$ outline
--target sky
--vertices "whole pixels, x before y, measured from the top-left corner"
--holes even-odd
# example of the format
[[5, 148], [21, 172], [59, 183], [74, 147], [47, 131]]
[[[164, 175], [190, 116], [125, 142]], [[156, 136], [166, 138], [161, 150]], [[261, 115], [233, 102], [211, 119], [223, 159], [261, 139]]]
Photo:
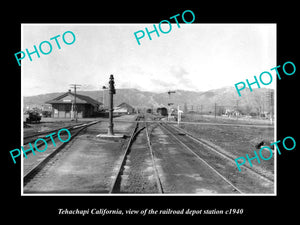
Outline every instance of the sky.
[[[269, 70], [276, 66], [276, 24], [186, 24], [182, 22], [179, 29], [173, 22], [171, 31], [165, 35], [159, 31], [160, 36], [158, 38], [155, 32], [151, 34], [152, 40], [145, 34], [144, 38], [140, 39], [141, 45], [137, 44], [134, 33], [142, 29], [146, 34], [145, 27], [150, 31], [154, 29], [152, 24], [22, 24], [21, 51], [27, 50], [31, 52], [43, 41], [49, 41], [52, 45], [52, 52], [47, 55], [40, 54], [40, 58], [35, 54], [31, 55], [32, 61], [27, 56], [21, 61], [22, 87], [23, 96], [29, 96], [54, 92], [65, 92], [70, 88], [70, 84], [82, 84], [80, 90], [100, 90], [103, 86], [108, 84], [110, 74], [114, 75], [116, 88], [135, 88], [142, 91], [165, 92], [169, 90], [175, 90], [206, 91], [236, 84], [247, 79], [254, 81], [253, 75], [259, 76], [262, 71], [269, 71], [275, 77], [275, 71]], [[75, 34], [76, 40], [72, 45], [66, 45], [62, 40], [62, 35], [67, 31], [71, 31]], [[50, 38], [60, 35], [58, 40], [62, 49], [58, 49], [54, 39], [50, 42]], [[263, 87], [274, 88], [276, 78], [271, 84]], [[67, 41], [73, 40], [70, 35], [65, 35]], [[168, 30], [166, 23], [161, 29]], [[43, 45], [45, 52], [48, 46]]]

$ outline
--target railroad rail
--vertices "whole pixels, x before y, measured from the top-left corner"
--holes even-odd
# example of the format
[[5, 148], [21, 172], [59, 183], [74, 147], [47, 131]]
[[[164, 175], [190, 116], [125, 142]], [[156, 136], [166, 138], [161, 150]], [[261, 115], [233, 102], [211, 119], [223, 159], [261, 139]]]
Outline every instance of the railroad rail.
[[153, 171], [155, 177], [156, 187], [158, 193], [163, 193], [163, 189], [162, 184], [160, 180], [157, 168], [155, 161], [154, 155], [151, 144], [148, 128], [148, 124], [145, 122], [141, 122], [141, 118], [137, 118], [137, 122], [134, 127], [130, 136], [130, 138], [127, 144], [123, 155], [120, 162], [117, 170], [116, 175], [113, 180], [109, 193], [120, 193], [123, 173], [124, 172], [127, 160], [131, 153], [131, 150], [132, 146], [141, 133], [144, 132], [144, 135], [146, 135], [147, 145], [151, 158], [151, 160]]
[[[69, 130], [75, 129], [81, 126], [83, 126], [87, 124], [88, 123], [79, 123], [75, 125], [63, 126], [62, 127], [49, 130], [41, 132], [36, 133], [31, 135], [24, 136], [23, 139], [23, 145], [25, 145], [37, 139], [38, 138], [51, 139], [49, 138], [43, 138], [46, 136], [54, 132], [56, 132], [60, 130], [61, 129], [65, 128]], [[93, 120], [92, 122], [94, 122]]]
[[148, 146], [150, 151], [152, 163], [154, 168], [155, 174], [155, 176], [157, 187], [159, 191], [159, 193], [163, 193], [163, 188], [159, 175], [157, 167], [154, 156], [154, 154], [151, 143], [150, 139], [150, 135], [148, 130], [148, 126], [146, 122], [145, 123], [145, 128], [147, 139]]
[[[235, 163], [234, 159], [220, 151], [214, 147], [193, 136], [193, 135], [182, 129], [171, 125], [166, 123], [159, 123], [159, 126], [163, 129], [187, 150], [204, 163], [223, 179], [225, 181], [233, 187], [237, 192], [242, 193], [249, 192], [251, 187], [245, 187], [245, 185], [240, 185], [240, 181], [236, 180], [222, 169], [218, 168], [217, 164], [221, 162], [222, 163], [227, 165], [227, 171], [233, 171], [232, 174], [235, 172], [241, 177], [246, 177], [250, 179], [258, 179], [270, 185], [274, 185], [274, 181], [268, 177], [256, 171], [249, 167], [247, 167], [247, 170], [242, 172], [236, 172]], [[197, 143], [199, 147], [197, 148], [196, 147], [195, 143]], [[201, 151], [197, 150], [196, 149], [201, 149]]]
[[[182, 133], [193, 140], [204, 146], [210, 150], [225, 158], [230, 161], [234, 164], [236, 164], [235, 159], [229, 155], [226, 154], [220, 151], [216, 148], [208, 143], [201, 140], [185, 130], [178, 127], [173, 126], [171, 127], [175, 129], [179, 132]], [[255, 174], [255, 175], [259, 176], [264, 179], [265, 179], [270, 182], [274, 182], [275, 181], [271, 178], [263, 174], [256, 170], [252, 168], [254, 167], [250, 167], [247, 165], [243, 166], [250, 172]]]
[[228, 184], [233, 188], [233, 190], [241, 194], [244, 193], [237, 187], [229, 180], [220, 173], [212, 166], [205, 160], [201, 157], [191, 148], [173, 134], [175, 133], [168, 128], [166, 127], [169, 126], [163, 123], [159, 123], [160, 127], [164, 130], [171, 136], [187, 150], [191, 153], [199, 160], [205, 164], [207, 166], [226, 182]]
[[[54, 136], [53, 134], [52, 137], [52, 138], [56, 138], [57, 136], [57, 131], [59, 131], [61, 129], [65, 128], [69, 130], [71, 133], [73, 130], [77, 130], [79, 128], [92, 125], [100, 121], [93, 121], [89, 123], [82, 123], [74, 125], [67, 126], [54, 129], [36, 134], [31, 135], [24, 137], [24, 141], [23, 145], [24, 147], [29, 143], [37, 139], [38, 138], [43, 138], [47, 143], [51, 140], [51, 137], [45, 137], [52, 133], [55, 132]], [[41, 143], [36, 145], [37, 149], [38, 148], [44, 145], [44, 142]], [[27, 155], [32, 153], [31, 151], [25, 154], [27, 154]]]
[[[224, 151], [209, 143], [198, 138], [192, 134], [166, 121], [157, 120], [149, 116], [143, 117], [138, 117], [135, 121], [129, 121], [133, 122], [130, 137], [125, 143], [117, 156], [118, 157], [115, 169], [111, 171], [114, 175], [110, 186], [105, 188], [105, 193], [115, 194], [120, 193], [189, 193], [237, 193], [241, 194], [250, 193], [255, 189], [255, 193], [270, 193], [272, 188], [274, 188], [274, 181], [269, 177], [249, 167], [244, 167], [247, 169], [240, 172], [236, 169], [236, 165], [233, 157]], [[72, 135], [70, 141], [58, 144], [55, 148], [51, 146], [49, 151], [41, 152], [36, 155], [28, 154], [29, 157], [23, 161], [23, 184], [24, 186], [29, 182], [37, 175], [42, 176], [47, 169], [49, 165], [61, 155], [57, 153], [62, 151], [69, 142], [75, 137], [83, 130], [89, 126], [102, 121], [99, 120], [88, 123], [83, 123], [65, 127], [71, 131]], [[29, 139], [35, 137], [42, 138], [62, 128], [61, 128], [25, 137]], [[43, 138], [48, 142], [51, 138]], [[52, 138], [59, 138], [53, 135]], [[46, 170], [42, 170], [45, 166]]]
[[[87, 123], [74, 125], [72, 126], [68, 126], [68, 128], [72, 134], [71, 138], [68, 142], [62, 143], [55, 148], [54, 149], [51, 153], [43, 153], [45, 154], [39, 153], [40, 156], [41, 154], [41, 158], [36, 158], [36, 160], [33, 160], [33, 165], [27, 166], [29, 167], [25, 169], [25, 165], [23, 168], [24, 175], [23, 176], [23, 186], [24, 186], [39, 173], [52, 158], [58, 153], [75, 137], [83, 130], [90, 126], [95, 124], [99, 122], [100, 121], [93, 121], [89, 123]], [[51, 138], [45, 138], [46, 141], [49, 142]], [[44, 143], [41, 144], [36, 147], [38, 147], [44, 145]], [[53, 135], [54, 139], [58, 135]], [[54, 131], [52, 129], [51, 133]], [[31, 157], [35, 157], [37, 156], [33, 156]], [[49, 130], [48, 133], [46, 134], [49, 134]]]

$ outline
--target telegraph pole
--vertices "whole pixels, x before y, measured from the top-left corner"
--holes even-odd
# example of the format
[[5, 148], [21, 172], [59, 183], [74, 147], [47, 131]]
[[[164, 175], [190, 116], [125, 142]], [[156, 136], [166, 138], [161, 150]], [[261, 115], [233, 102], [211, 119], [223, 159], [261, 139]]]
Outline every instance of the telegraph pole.
[[72, 89], [73, 87], [74, 89], [74, 94], [75, 92], [74, 101], [74, 110], [75, 108], [74, 113], [75, 121], [77, 124], [77, 119], [78, 121], [77, 116], [77, 112], [76, 97], [76, 88], [80, 88], [81, 85], [77, 84], [70, 84]]

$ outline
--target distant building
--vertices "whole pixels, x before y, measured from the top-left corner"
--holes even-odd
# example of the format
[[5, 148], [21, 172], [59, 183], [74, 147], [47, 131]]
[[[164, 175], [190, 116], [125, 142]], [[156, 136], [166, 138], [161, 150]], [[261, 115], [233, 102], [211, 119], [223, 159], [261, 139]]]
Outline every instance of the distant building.
[[126, 103], [121, 103], [121, 104], [114, 108], [114, 113], [119, 114], [130, 114], [134, 113], [134, 108], [128, 104]]
[[[64, 94], [46, 102], [46, 104], [51, 104], [52, 106], [52, 112], [51, 117], [56, 118], [74, 118], [75, 106], [74, 101], [75, 103], [75, 94], [70, 91], [72, 90], [70, 90]], [[94, 116], [98, 110], [99, 106], [103, 103], [101, 103], [89, 97], [84, 95], [76, 94], [76, 102], [77, 114], [77, 118], [85, 118]]]
[[234, 117], [242, 115], [240, 113], [240, 112], [237, 111], [233, 109], [226, 109], [224, 115], [228, 116], [229, 117]]

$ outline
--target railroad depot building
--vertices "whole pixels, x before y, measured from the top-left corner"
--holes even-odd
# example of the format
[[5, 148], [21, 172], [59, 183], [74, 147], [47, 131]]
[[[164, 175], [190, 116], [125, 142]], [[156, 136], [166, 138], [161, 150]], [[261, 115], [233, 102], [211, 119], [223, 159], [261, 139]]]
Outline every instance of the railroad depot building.
[[[51, 117], [56, 118], [74, 118], [75, 106], [75, 94], [70, 91], [72, 90], [69, 90], [69, 91], [53, 99], [46, 102], [44, 103], [53, 105], [52, 106], [52, 112]], [[98, 111], [99, 107], [102, 103], [99, 102], [93, 99], [88, 96], [77, 94], [76, 95], [76, 102], [77, 114], [77, 118], [84, 118], [91, 117], [95, 116]]]

